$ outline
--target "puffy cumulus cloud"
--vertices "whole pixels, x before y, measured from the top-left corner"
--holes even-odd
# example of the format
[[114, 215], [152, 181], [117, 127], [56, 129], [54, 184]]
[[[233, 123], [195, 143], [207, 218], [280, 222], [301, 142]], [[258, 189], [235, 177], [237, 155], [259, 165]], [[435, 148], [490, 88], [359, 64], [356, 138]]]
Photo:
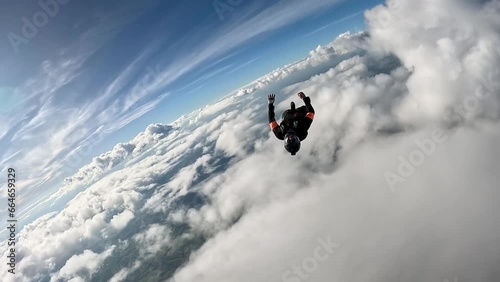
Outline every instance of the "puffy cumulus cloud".
[[[500, 1], [391, 1], [366, 13], [370, 36], [368, 42], [352, 44], [367, 49], [326, 72], [285, 88], [284, 92], [304, 91], [312, 96], [317, 113], [315, 121], [300, 153], [294, 161], [271, 149], [273, 138], [253, 155], [235, 164], [221, 176], [212, 179], [204, 185], [204, 192], [211, 197], [211, 202], [198, 210], [192, 209], [183, 217], [176, 214], [176, 218], [203, 230], [209, 229], [214, 236], [177, 272], [172, 281], [450, 281], [496, 281], [500, 278], [495, 264], [500, 258], [497, 247], [500, 230], [497, 226], [500, 211], [496, 205], [499, 161], [497, 146], [500, 136], [498, 129], [500, 86], [493, 78], [499, 72], [499, 31]], [[318, 257], [318, 247], [324, 248], [325, 239], [330, 239], [337, 248]], [[312, 57], [329, 51], [321, 48], [310, 53]], [[270, 79], [279, 79], [281, 73], [277, 70]], [[389, 172], [398, 177], [396, 181], [386, 177]], [[283, 109], [287, 101], [277, 105]]]
[[144, 148], [166, 137], [172, 130], [172, 126], [161, 124], [153, 124], [148, 126], [144, 132], [142, 132], [131, 141], [126, 143], [120, 143], [115, 146], [112, 151], [105, 153], [100, 156], [93, 159], [93, 162], [81, 168], [76, 175], [75, 175], [64, 180], [69, 185], [76, 183], [88, 183], [98, 178], [99, 174], [107, 171], [113, 168], [119, 164], [129, 156], [135, 156], [143, 152]]
[[[148, 177], [153, 182], [158, 182], [159, 176], [155, 175], [161, 167], [158, 166], [149, 170], [142, 170], [143, 174], [134, 174], [132, 169], [125, 169], [100, 180], [73, 199], [63, 211], [47, 215], [26, 226], [18, 235], [19, 241], [17, 245], [19, 275], [15, 277], [16, 281], [42, 280], [62, 276], [67, 277], [67, 273], [75, 263], [71, 261], [75, 254], [85, 253], [83, 258], [93, 255], [100, 256], [103, 260], [114, 254], [116, 250], [111, 249], [113, 245], [118, 245], [122, 237], [136, 218], [135, 214], [144, 202], [142, 191], [153, 188], [148, 181]], [[145, 161], [151, 164], [155, 159], [155, 155]], [[138, 163], [138, 167], [149, 166], [144, 163]], [[79, 261], [83, 257], [77, 257]]]
[[[499, 72], [497, 65], [500, 61], [500, 50], [496, 47], [500, 43], [498, 33], [500, 26], [498, 18], [498, 1], [415, 1], [389, 0], [386, 6], [381, 6], [366, 13], [373, 45], [378, 49], [393, 53], [399, 57], [407, 68], [412, 69], [413, 73], [408, 82], [409, 95], [396, 110], [399, 117], [408, 124], [418, 124], [441, 119], [445, 111], [454, 111], [470, 95], [476, 92], [483, 82], [491, 85], [498, 99], [498, 86], [497, 79]], [[490, 101], [483, 101], [462, 120], [474, 120], [477, 115], [498, 119], [500, 110], [497, 98]]]
[[129, 210], [126, 210], [121, 213], [113, 216], [114, 217], [110, 220], [110, 224], [115, 230], [119, 231], [123, 230], [134, 217], [134, 213]]
[[150, 256], [154, 255], [167, 245], [171, 243], [170, 232], [166, 227], [157, 224], [153, 224], [145, 231], [141, 233], [134, 235], [133, 239], [143, 246], [145, 248], [141, 248], [140, 251], [141, 256]]
[[248, 152], [249, 145], [253, 143], [254, 139], [258, 132], [262, 130], [261, 124], [255, 124], [250, 118], [249, 120], [249, 116], [244, 113], [239, 115], [235, 118], [223, 124], [217, 137], [216, 146], [215, 146], [217, 150], [221, 150], [225, 152], [230, 155], [243, 156]]
[[[212, 133], [235, 118], [236, 112], [221, 115], [209, 121], [211, 117], [223, 110], [208, 109], [203, 114], [207, 117], [190, 126], [188, 120], [181, 129], [174, 129], [170, 126], [153, 125], [130, 142], [116, 147], [98, 159], [104, 160], [107, 155], [110, 160], [102, 161], [109, 164], [113, 161], [128, 163], [120, 169], [111, 170], [105, 174], [101, 168], [96, 168], [97, 160], [85, 168], [96, 179], [88, 179], [79, 184], [86, 189], [79, 194], [60, 212], [47, 215], [26, 226], [19, 235], [18, 252], [18, 264], [19, 274], [15, 277], [16, 281], [23, 281], [51, 279], [77, 279], [83, 270], [76, 270], [74, 277], [69, 274], [80, 257], [74, 256], [83, 253], [85, 258], [91, 255], [100, 256], [104, 259], [117, 259], [124, 250], [134, 249], [141, 257], [132, 256], [123, 269], [109, 270], [97, 270], [97, 274], [92, 274], [92, 279], [121, 279], [149, 266], [156, 252], [169, 247], [169, 228], [157, 224], [166, 222], [161, 218], [167, 218], [168, 212], [176, 200], [181, 200], [197, 182], [203, 181], [219, 166], [225, 166], [216, 157], [219, 153], [215, 148], [217, 140]], [[179, 264], [184, 261], [175, 258], [178, 254], [173, 251], [171, 260]], [[192, 237], [181, 236], [177, 241], [181, 240], [180, 246]], [[135, 243], [131, 246], [126, 242], [132, 235]], [[88, 280], [91, 271], [87, 270], [84, 279]], [[158, 223], [148, 228], [152, 221]], [[112, 250], [111, 246], [122, 246]], [[116, 267], [117, 263], [106, 266]], [[62, 195], [67, 187], [63, 187]], [[139, 233], [147, 228], [145, 233]], [[2, 265], [2, 271], [7, 270]], [[95, 171], [90, 170], [93, 165]]]
[[139, 268], [142, 264], [142, 262], [140, 261], [136, 261], [133, 266], [132, 268], [124, 268], [111, 277], [110, 282], [114, 282], [125, 281], [130, 273], [131, 273]]
[[[426, 130], [388, 140], [382, 137], [375, 142], [362, 144], [353, 150], [334, 173], [321, 174], [309, 173], [304, 176], [309, 179], [305, 188], [291, 196], [250, 211], [231, 228], [219, 233], [194, 256], [188, 266], [177, 273], [175, 281], [420, 281], [442, 281], [459, 276], [459, 280], [497, 281], [495, 263], [499, 257], [497, 245], [500, 230], [496, 224], [498, 211], [495, 201], [497, 176], [494, 171], [498, 166], [498, 152], [489, 150], [500, 138], [498, 132], [479, 133], [472, 129], [461, 129], [409, 179], [393, 194], [382, 176], [384, 172], [398, 166], [396, 157], [413, 149], [413, 140], [428, 138], [430, 131]], [[322, 239], [332, 244], [331, 253], [321, 251], [321, 259], [309, 264], [319, 246]], [[464, 152], [450, 165], [450, 157], [471, 144], [476, 145]], [[300, 279], [300, 272], [308, 279]], [[484, 169], [477, 169], [479, 162]], [[489, 126], [490, 130], [495, 130], [496, 126]]]
[[367, 32], [361, 32], [356, 35], [358, 36], [352, 36], [352, 32], [347, 32], [340, 35], [332, 42], [324, 46], [319, 45], [317, 48], [309, 52], [309, 57], [301, 61], [301, 62], [297, 67], [303, 68], [308, 66], [316, 66], [325, 62], [325, 60], [331, 60], [337, 57], [341, 57], [354, 52], [359, 52], [366, 49], [368, 43], [367, 40], [369, 38]]
[[82, 254], [76, 255], [67, 260], [66, 264], [64, 265], [56, 275], [52, 277], [51, 281], [58, 281], [62, 280], [67, 281], [83, 281], [92, 279], [92, 274], [96, 272], [102, 265], [103, 261], [110, 256], [115, 246], [112, 246], [101, 254], [97, 254], [89, 250], [85, 250]]
[[171, 237], [171, 231], [165, 226], [157, 224], [151, 224], [145, 231], [136, 233], [131, 239], [137, 243], [139, 247], [139, 256], [135, 258], [135, 260], [131, 262], [131, 266], [123, 268], [113, 274], [109, 281], [122, 281], [127, 280], [127, 276], [134, 272], [142, 266], [145, 260], [150, 259], [154, 259], [157, 253], [171, 246], [173, 240]]

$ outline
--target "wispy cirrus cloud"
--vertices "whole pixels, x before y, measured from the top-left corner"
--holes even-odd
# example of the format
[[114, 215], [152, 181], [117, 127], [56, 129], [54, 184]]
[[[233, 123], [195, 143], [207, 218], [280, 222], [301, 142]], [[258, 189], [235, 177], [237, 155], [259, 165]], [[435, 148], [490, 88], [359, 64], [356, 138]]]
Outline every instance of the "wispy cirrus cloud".
[[189, 48], [190, 52], [189, 56], [179, 56], [179, 60], [174, 60], [171, 64], [164, 66], [158, 73], [156, 83], [150, 83], [145, 89], [147, 92], [156, 91], [163, 88], [174, 81], [207, 61], [214, 60], [239, 46], [259, 36], [276, 30], [305, 18], [321, 10], [332, 6], [341, 2], [341, 0], [330, 0], [328, 1], [310, 1], [306, 4], [300, 1], [281, 1], [261, 11], [253, 16], [245, 18], [241, 18], [235, 22], [223, 26], [214, 32], [210, 32], [208, 37], [204, 36], [200, 36], [200, 38], [205, 38], [198, 48]]
[[[116, 131], [156, 107], [168, 95], [160, 95], [156, 98], [142, 93], [131, 93], [120, 84], [134, 73], [134, 66], [125, 69], [116, 81], [112, 81], [102, 94], [88, 82], [96, 74], [91, 71], [95, 59], [110, 41], [121, 32], [123, 27], [141, 15], [141, 9], [129, 12], [126, 6], [102, 17], [96, 23], [85, 30], [70, 43], [55, 52], [57, 56], [52, 56], [43, 61], [40, 66], [33, 66], [39, 71], [12, 90], [17, 106], [13, 105], [6, 113], [0, 113], [7, 118], [0, 142], [4, 149], [0, 150], [1, 155], [8, 159], [9, 166], [20, 168], [26, 173], [20, 183], [19, 196], [18, 200], [22, 207], [37, 198], [33, 196], [48, 193], [40, 188], [52, 181], [61, 179], [71, 170], [63, 160], [77, 148], [78, 148], [105, 125], [107, 134]], [[109, 105], [111, 101], [116, 101], [123, 99], [123, 103]], [[143, 57], [139, 55], [133, 63], [140, 62]], [[31, 191], [39, 191], [35, 195]]]

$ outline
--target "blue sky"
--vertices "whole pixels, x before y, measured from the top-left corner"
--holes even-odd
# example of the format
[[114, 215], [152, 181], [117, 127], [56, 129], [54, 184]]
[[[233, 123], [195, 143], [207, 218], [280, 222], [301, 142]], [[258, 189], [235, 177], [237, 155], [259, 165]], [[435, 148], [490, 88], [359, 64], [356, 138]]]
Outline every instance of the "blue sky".
[[[3, 172], [8, 167], [15, 167], [19, 173], [19, 201], [24, 207], [61, 187], [63, 178], [69, 176], [95, 156], [109, 150], [117, 143], [128, 141], [152, 123], [170, 123], [179, 117], [218, 99], [274, 69], [306, 57], [308, 52], [320, 44], [326, 44], [339, 34], [348, 31], [358, 31], [364, 28], [363, 11], [381, 3], [377, 0], [363, 1], [318, 0], [312, 1], [220, 1], [216, 3], [237, 3], [231, 7], [218, 11], [213, 1], [162, 1], [156, 0], [134, 1], [101, 1], [9, 1], [0, 12], [0, 32], [4, 35], [0, 43], [0, 152]], [[69, 166], [68, 159], [75, 154], [79, 157]]]

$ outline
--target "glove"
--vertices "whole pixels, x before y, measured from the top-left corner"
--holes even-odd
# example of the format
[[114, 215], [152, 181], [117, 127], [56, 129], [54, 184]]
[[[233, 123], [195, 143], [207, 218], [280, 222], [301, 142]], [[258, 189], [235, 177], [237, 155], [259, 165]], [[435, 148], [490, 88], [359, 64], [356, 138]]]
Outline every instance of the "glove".
[[303, 100], [306, 96], [303, 92], [300, 92], [297, 94], [299, 98]]
[[275, 100], [275, 94], [269, 94], [268, 97], [268, 103], [270, 104], [274, 104]]

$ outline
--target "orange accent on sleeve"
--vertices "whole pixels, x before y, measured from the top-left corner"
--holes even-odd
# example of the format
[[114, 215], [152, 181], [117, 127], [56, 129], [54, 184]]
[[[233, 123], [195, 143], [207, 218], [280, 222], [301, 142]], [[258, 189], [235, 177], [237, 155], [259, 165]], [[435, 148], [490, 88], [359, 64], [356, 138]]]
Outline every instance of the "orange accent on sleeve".
[[270, 127], [272, 131], [277, 127], [279, 126], [277, 122], [275, 121], [271, 123], [270, 122]]
[[314, 118], [315, 114], [311, 112], [310, 112], [306, 114], [306, 117], [312, 119], [310, 120], [314, 120]]

